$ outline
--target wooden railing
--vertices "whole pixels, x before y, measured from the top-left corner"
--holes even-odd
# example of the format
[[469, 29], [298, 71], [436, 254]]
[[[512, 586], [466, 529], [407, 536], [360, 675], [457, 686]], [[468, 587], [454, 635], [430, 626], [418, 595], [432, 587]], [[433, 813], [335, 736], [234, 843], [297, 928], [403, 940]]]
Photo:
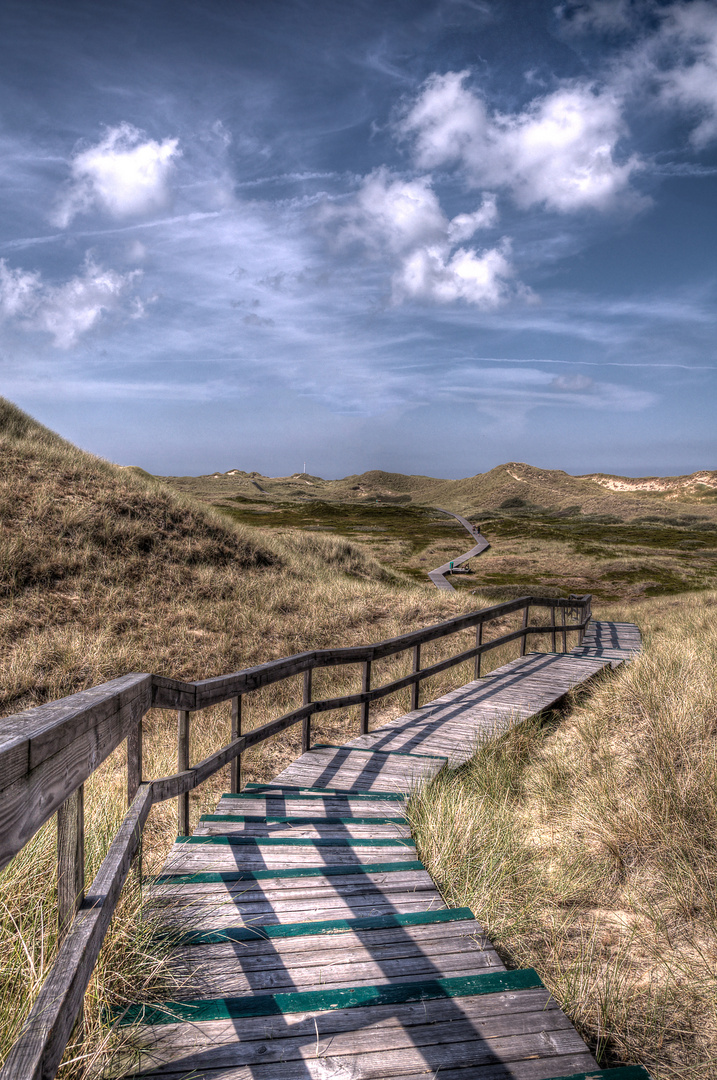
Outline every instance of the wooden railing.
[[[517, 639], [524, 656], [529, 636], [550, 634], [553, 652], [559, 635], [563, 652], [567, 650], [569, 632], [581, 639], [592, 615], [590, 595], [565, 599], [525, 597], [457, 617], [439, 624], [371, 645], [306, 652], [219, 677], [188, 683], [150, 674], [131, 674], [0, 721], [0, 868], [8, 863], [55, 813], [58, 818], [58, 915], [61, 940], [58, 955], [0, 1074], [0, 1080], [45, 1080], [54, 1076], [81, 1010], [85, 991], [152, 804], [177, 797], [180, 835], [189, 834], [189, 793], [227, 764], [231, 766], [231, 791], [239, 791], [241, 753], [297, 723], [302, 723], [302, 753], [311, 747], [311, 716], [326, 711], [360, 705], [360, 731], [368, 732], [370, 703], [410, 686], [412, 710], [419, 707], [420, 682], [471, 659], [478, 679], [483, 654]], [[84, 891], [83, 783], [124, 740], [127, 746], [128, 811], [88, 892]], [[174, 709], [178, 714], [178, 773], [149, 781], [142, 775], [142, 720], [149, 708]], [[242, 696], [303, 672], [303, 705], [255, 729], [241, 733]], [[189, 761], [190, 713], [231, 700], [231, 742], [192, 767]], [[347, 664], [362, 664], [361, 692], [312, 701], [312, 673], [318, 669]], [[422, 645], [476, 627], [474, 646], [426, 667], [420, 666]], [[372, 688], [372, 663], [411, 649], [412, 673]], [[486, 623], [523, 610], [521, 628], [484, 642], [483, 629]], [[530, 608], [550, 609], [550, 623], [530, 625]]]

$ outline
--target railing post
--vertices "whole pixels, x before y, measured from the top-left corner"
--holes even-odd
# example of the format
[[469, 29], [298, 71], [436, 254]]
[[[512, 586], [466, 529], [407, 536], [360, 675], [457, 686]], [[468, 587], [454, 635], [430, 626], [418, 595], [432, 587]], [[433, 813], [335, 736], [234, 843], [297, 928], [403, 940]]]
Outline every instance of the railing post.
[[551, 627], [552, 625], [551, 635], [552, 651], [554, 654], [557, 650], [556, 635], [556, 609], [554, 605], [550, 608], [551, 612]]
[[[190, 712], [186, 710], [178, 710], [178, 753], [177, 757], [178, 767], [178, 772], [183, 772], [189, 769], [189, 746], [190, 724]], [[189, 836], [189, 792], [184, 792], [178, 796], [178, 836]]]
[[65, 801], [58, 810], [57, 815], [58, 904], [58, 931], [60, 942], [64, 939], [76, 912], [84, 897], [84, 785], [80, 785]]
[[[127, 737], [127, 789], [128, 807], [132, 804], [142, 781], [143, 735], [143, 721], [141, 716], [138, 721]], [[141, 841], [133, 860], [133, 872], [135, 880], [141, 887], [142, 875], [142, 852]]]
[[[418, 710], [420, 701], [420, 684], [418, 681], [411, 685], [411, 702], [410, 711]], [[413, 647], [413, 673], [418, 673], [421, 669], [420, 663], [421, 651], [421, 646], [419, 644]]]
[[[309, 751], [311, 744], [311, 714], [302, 720], [302, 733], [301, 750], [302, 754]], [[304, 672], [303, 693], [303, 704], [306, 705], [311, 702], [312, 694], [312, 675], [313, 669], [309, 668]]]
[[[240, 694], [231, 699], [231, 741], [238, 739], [241, 734], [242, 708], [242, 698]], [[241, 788], [241, 755], [237, 755], [230, 764], [230, 789], [232, 794], [238, 793]]]
[[[369, 730], [369, 707], [370, 703], [368, 701], [361, 703], [360, 734], [367, 734]], [[363, 665], [362, 678], [362, 693], [366, 693], [370, 691], [371, 685], [371, 661], [365, 661]]]
[[567, 645], [566, 622], [566, 608], [563, 606], [561, 606], [561, 611], [562, 619], [561, 617], [562, 632], [562, 650], [564, 653], [567, 652]]
[[[475, 658], [474, 667], [474, 677], [477, 681], [481, 676], [481, 666], [482, 654], [478, 653]], [[480, 647], [482, 645], [483, 631], [483, 622], [480, 622], [476, 628], [476, 647]]]
[[141, 717], [127, 737], [127, 791], [128, 807], [132, 803], [142, 782], [142, 764], [143, 738], [142, 719]]
[[[525, 630], [528, 625], [530, 608], [529, 601], [525, 607], [523, 617], [522, 629]], [[524, 656], [526, 652], [527, 633], [523, 633], [521, 639], [520, 656]]]

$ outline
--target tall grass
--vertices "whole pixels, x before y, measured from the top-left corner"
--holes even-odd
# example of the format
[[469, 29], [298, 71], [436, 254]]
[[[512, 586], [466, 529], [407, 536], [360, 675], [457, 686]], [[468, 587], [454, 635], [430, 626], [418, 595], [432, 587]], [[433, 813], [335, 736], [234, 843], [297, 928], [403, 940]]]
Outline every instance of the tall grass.
[[717, 1077], [717, 711], [715, 594], [646, 601], [609, 614], [639, 622], [645, 632], [645, 652], [570, 707], [565, 714], [522, 725], [478, 749], [472, 761], [455, 771], [442, 773], [411, 800], [409, 814], [421, 856], [450, 904], [471, 905], [509, 965], [535, 967], [604, 1063], [642, 1062], [656, 1079]]

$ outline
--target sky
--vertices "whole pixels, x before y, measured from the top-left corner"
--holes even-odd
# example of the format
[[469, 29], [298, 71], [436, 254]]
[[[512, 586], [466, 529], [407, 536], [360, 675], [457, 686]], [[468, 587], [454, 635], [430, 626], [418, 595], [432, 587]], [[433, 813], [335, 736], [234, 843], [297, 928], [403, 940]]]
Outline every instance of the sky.
[[5, 0], [0, 10], [0, 393], [72, 441], [103, 457], [168, 476], [238, 469], [282, 476], [302, 470], [329, 478], [375, 469], [460, 478], [512, 460], [565, 471], [671, 475], [717, 468], [717, 1], [592, 0], [546, 4], [516, 0], [126, 0]]

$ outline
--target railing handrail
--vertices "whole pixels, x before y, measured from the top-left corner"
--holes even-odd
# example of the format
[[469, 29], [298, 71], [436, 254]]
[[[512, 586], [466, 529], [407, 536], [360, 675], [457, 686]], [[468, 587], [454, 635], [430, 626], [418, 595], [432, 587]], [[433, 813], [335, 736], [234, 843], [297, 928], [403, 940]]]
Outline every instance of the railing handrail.
[[[520, 638], [523, 656], [529, 635], [552, 633], [553, 652], [559, 632], [565, 652], [567, 632], [583, 634], [591, 618], [591, 595], [570, 598], [522, 597], [371, 645], [309, 651], [212, 679], [184, 682], [147, 673], [126, 675], [68, 697], [15, 714], [0, 722], [0, 868], [8, 863], [54, 813], [58, 812], [58, 905], [62, 944], [27, 1020], [0, 1074], [0, 1080], [34, 1080], [54, 1076], [81, 1007], [84, 993], [152, 804], [178, 796], [180, 832], [188, 832], [188, 793], [231, 762], [234, 782], [239, 787], [237, 763], [243, 751], [302, 721], [302, 751], [310, 747], [310, 719], [315, 713], [361, 705], [361, 732], [368, 732], [369, 703], [411, 686], [411, 708], [418, 709], [420, 681], [474, 658], [476, 679], [480, 673], [480, 659], [485, 652]], [[88, 893], [84, 895], [83, 809], [82, 784], [125, 738], [128, 746], [128, 792], [131, 805]], [[142, 776], [142, 717], [152, 707], [179, 710], [178, 773], [146, 782]], [[241, 695], [301, 673], [305, 674], [303, 705], [255, 729], [241, 734]], [[195, 766], [189, 767], [189, 713], [228, 700], [232, 700], [232, 740]], [[358, 693], [311, 701], [311, 675], [315, 668], [363, 663], [362, 690]], [[475, 646], [421, 669], [421, 645], [476, 626]], [[371, 664], [375, 661], [413, 648], [413, 672], [382, 686], [371, 688]], [[522, 627], [483, 643], [483, 623], [523, 609]], [[551, 608], [550, 625], [529, 625], [530, 607]], [[582, 615], [578, 622], [566, 623], [567, 611]], [[562, 623], [556, 623], [555, 609], [562, 609]]]
[[[372, 662], [529, 607], [590, 609], [590, 595], [568, 599], [526, 596], [447, 620], [438, 624], [369, 645], [307, 651], [225, 675], [191, 683], [148, 673], [128, 674], [70, 696], [11, 715], [0, 722], [0, 869], [7, 863], [125, 738], [150, 707], [191, 711], [207, 708], [306, 671], [337, 665]], [[336, 700], [335, 708], [368, 702], [425, 678], [428, 674], [418, 674], [383, 692], [371, 691], [369, 697]], [[512, 639], [506, 639], [481, 645], [460, 662]], [[512, 636], [552, 630], [526, 627]], [[315, 708], [297, 717], [295, 722], [321, 709]]]

